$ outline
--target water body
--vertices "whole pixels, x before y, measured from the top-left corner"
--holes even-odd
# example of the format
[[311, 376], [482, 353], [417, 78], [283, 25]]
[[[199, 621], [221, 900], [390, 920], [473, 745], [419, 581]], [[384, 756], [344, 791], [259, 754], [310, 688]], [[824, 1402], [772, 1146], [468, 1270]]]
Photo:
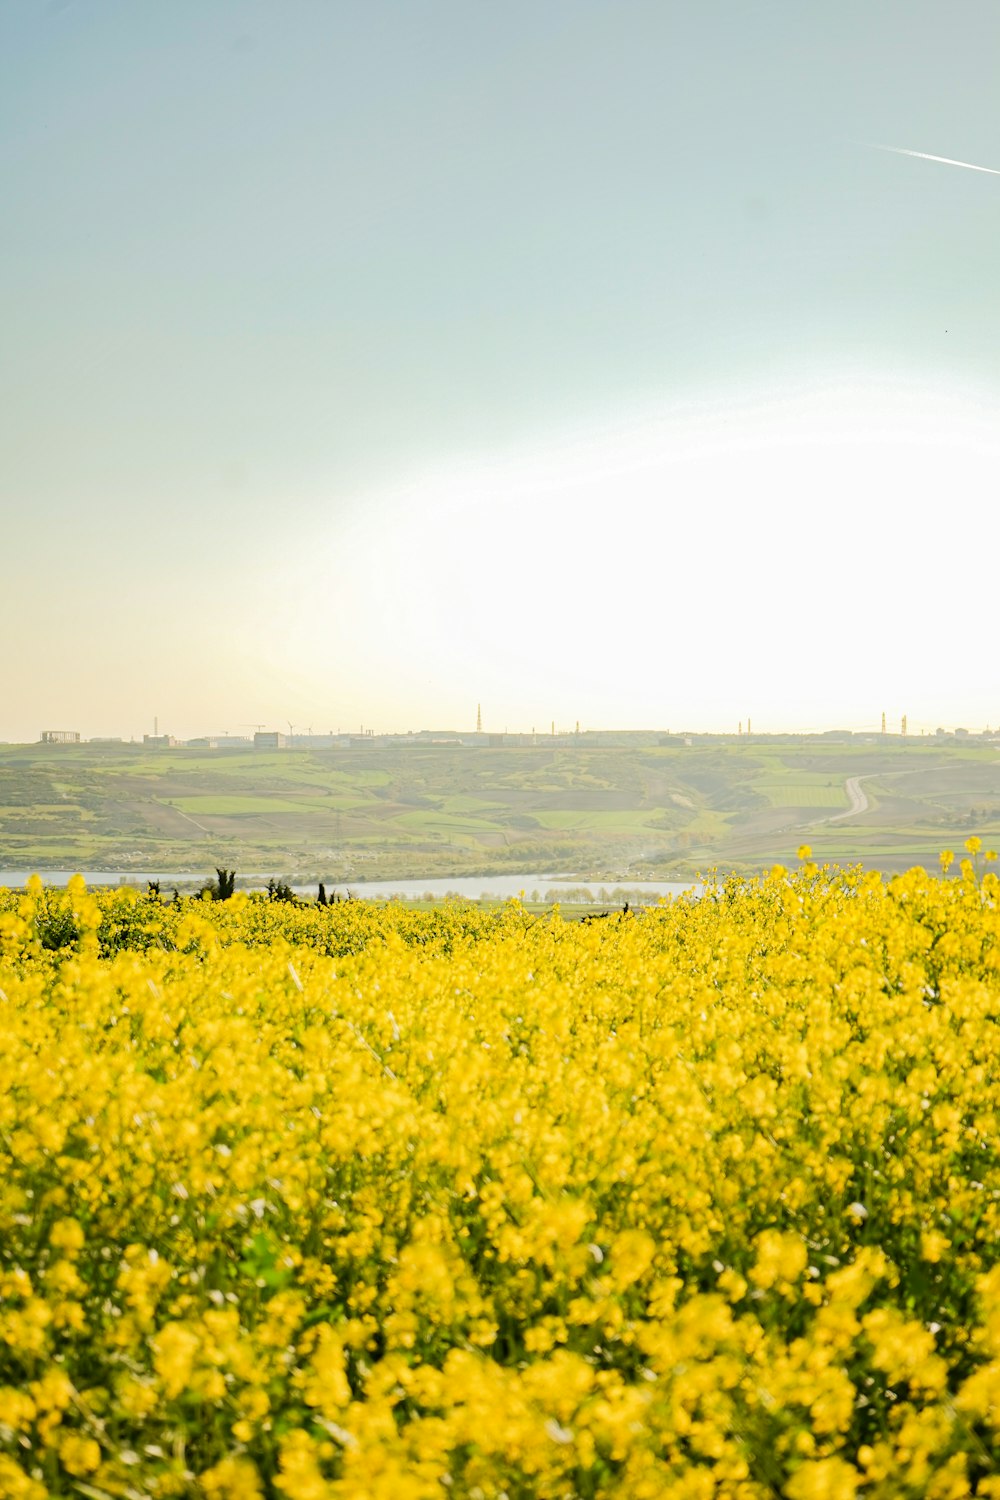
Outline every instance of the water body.
[[[327, 896], [351, 894], [360, 899], [384, 900], [396, 896], [406, 899], [443, 899], [451, 895], [474, 900], [484, 896], [502, 900], [523, 895], [526, 899], [551, 900], [554, 893], [565, 894], [564, 899], [591, 899], [601, 904], [620, 904], [625, 898], [654, 902], [661, 896], [675, 896], [695, 888], [691, 883], [628, 880], [579, 882], [547, 874], [506, 874], [489, 876], [432, 878], [380, 881], [361, 881], [344, 885], [326, 884]], [[165, 894], [175, 887], [199, 887], [206, 882], [206, 873], [134, 872], [80, 871], [89, 887], [134, 887], [143, 892], [150, 881], [159, 881]], [[27, 883], [31, 870], [0, 870], [0, 887], [19, 888]], [[66, 886], [74, 871], [39, 871], [45, 886]], [[249, 875], [238, 881], [238, 890], [264, 890], [269, 877]], [[315, 882], [291, 885], [298, 894], [315, 896], [317, 888]]]

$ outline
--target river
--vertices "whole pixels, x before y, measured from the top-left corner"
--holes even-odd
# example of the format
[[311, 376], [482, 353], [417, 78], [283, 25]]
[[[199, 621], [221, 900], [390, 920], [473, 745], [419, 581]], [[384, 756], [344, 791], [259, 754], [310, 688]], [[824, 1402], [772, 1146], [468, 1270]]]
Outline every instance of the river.
[[[475, 900], [485, 897], [500, 899], [523, 896], [527, 900], [550, 901], [557, 892], [562, 900], [590, 901], [600, 904], [622, 904], [625, 899], [654, 902], [661, 896], [676, 896], [695, 888], [693, 883], [661, 881], [617, 880], [581, 881], [545, 874], [531, 873], [353, 882], [326, 886], [327, 896], [351, 894], [360, 899], [384, 900], [393, 897], [441, 900], [451, 896]], [[131, 887], [144, 891], [149, 881], [158, 881], [165, 895], [176, 885], [182, 888], [199, 887], [205, 883], [205, 873], [124, 872], [80, 871], [89, 887]], [[23, 888], [31, 872], [27, 870], [0, 870], [0, 888]], [[42, 871], [41, 877], [46, 886], [65, 886], [74, 871]], [[239, 878], [238, 890], [266, 890], [267, 876], [250, 875]], [[297, 894], [315, 896], [317, 883], [304, 884], [289, 882]]]

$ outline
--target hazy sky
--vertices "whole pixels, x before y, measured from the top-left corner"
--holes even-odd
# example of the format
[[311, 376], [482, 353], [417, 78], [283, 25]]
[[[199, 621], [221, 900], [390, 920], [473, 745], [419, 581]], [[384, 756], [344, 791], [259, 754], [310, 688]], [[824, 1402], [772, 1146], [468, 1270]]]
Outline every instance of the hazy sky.
[[994, 560], [1000, 468], [1000, 177], [873, 149], [886, 144], [1000, 169], [998, 0], [725, 0], [280, 0], [10, 0], [0, 7], [0, 539], [0, 739], [34, 739], [43, 727], [112, 734], [238, 732], [253, 722], [332, 728], [473, 727], [479, 701], [487, 728], [557, 724], [773, 728], [894, 723], [1000, 723]]

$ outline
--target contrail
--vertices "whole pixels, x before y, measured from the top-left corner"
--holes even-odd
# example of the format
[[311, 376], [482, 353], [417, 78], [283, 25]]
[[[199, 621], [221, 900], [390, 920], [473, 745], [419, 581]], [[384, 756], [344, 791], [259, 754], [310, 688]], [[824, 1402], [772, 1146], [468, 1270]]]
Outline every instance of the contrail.
[[873, 144], [873, 148], [887, 152], [964, 168], [994, 175], [1000, 175], [1000, 170], [940, 156], [907, 149], [877, 144]]

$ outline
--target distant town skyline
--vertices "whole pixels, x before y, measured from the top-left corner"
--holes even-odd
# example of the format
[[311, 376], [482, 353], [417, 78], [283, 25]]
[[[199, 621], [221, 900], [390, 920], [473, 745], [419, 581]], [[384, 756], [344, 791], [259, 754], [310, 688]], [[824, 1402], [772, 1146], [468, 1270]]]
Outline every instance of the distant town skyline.
[[277, 738], [283, 745], [312, 740], [425, 737], [446, 734], [469, 739], [503, 736], [544, 740], [599, 734], [702, 735], [726, 737], [781, 735], [816, 735], [846, 733], [861, 735], [882, 734], [900, 737], [918, 737], [937, 734], [1000, 734], [990, 723], [961, 725], [915, 721], [906, 713], [894, 719], [884, 711], [870, 722], [851, 724], [754, 725], [751, 715], [732, 726], [710, 726], [686, 723], [593, 725], [550, 721], [547, 725], [491, 724], [485, 717], [480, 725], [450, 724], [392, 727], [366, 725], [329, 727], [299, 726], [286, 722], [284, 728], [247, 725], [247, 732], [199, 731], [181, 735], [158, 728], [125, 734], [106, 730], [89, 734], [71, 728], [50, 726], [28, 739], [20, 741], [0, 736], [0, 744], [171, 744], [181, 748], [194, 744], [246, 744]]

